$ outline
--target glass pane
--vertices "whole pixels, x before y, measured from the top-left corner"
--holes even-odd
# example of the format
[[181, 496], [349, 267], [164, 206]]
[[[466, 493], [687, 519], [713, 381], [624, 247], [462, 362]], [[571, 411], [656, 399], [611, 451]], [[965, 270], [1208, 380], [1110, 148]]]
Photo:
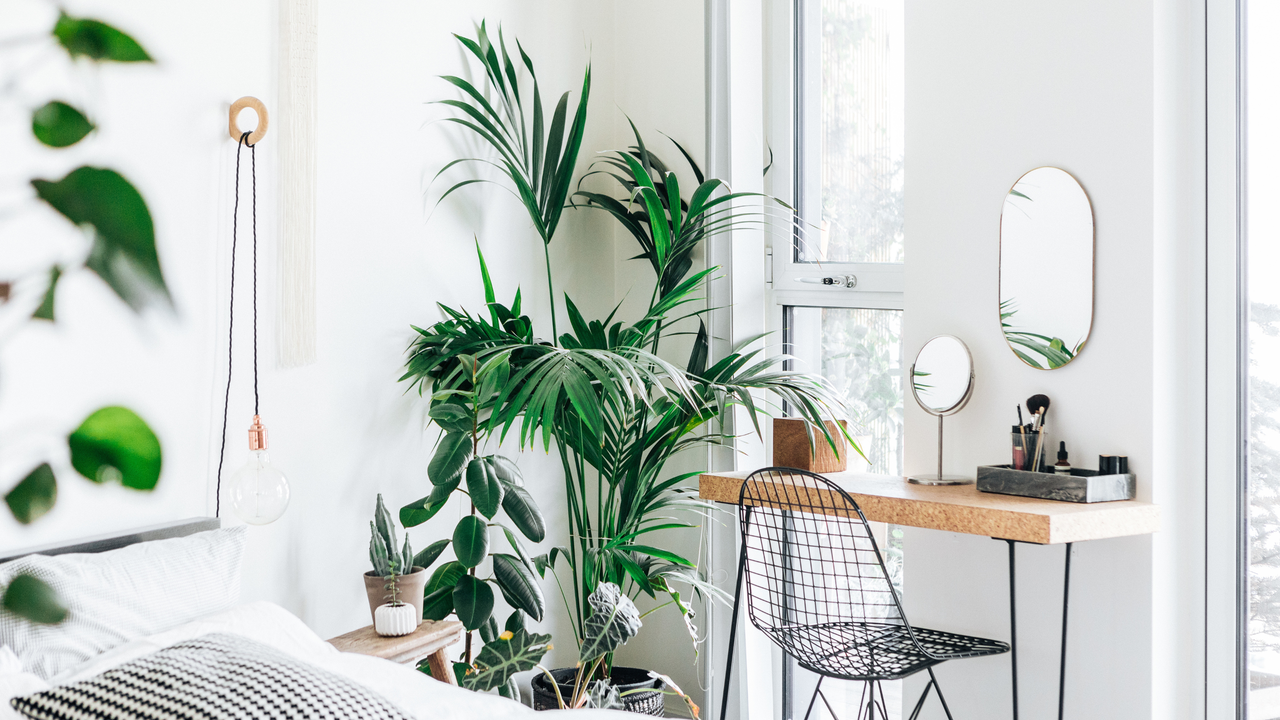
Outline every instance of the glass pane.
[[901, 320], [902, 312], [897, 310], [792, 307], [787, 309], [786, 332], [787, 352], [797, 358], [796, 369], [819, 374], [827, 378], [850, 403], [852, 418], [858, 425], [852, 432], [871, 464], [869, 468], [859, 459], [851, 459], [849, 469], [901, 476], [903, 451], [903, 406]]
[[1250, 360], [1249, 397], [1249, 613], [1248, 618], [1249, 720], [1269, 720], [1280, 717], [1280, 287], [1271, 276], [1280, 264], [1280, 244], [1274, 240], [1280, 232], [1280, 206], [1272, 200], [1280, 191], [1280, 179], [1275, 170], [1280, 161], [1280, 87], [1273, 81], [1280, 69], [1280, 44], [1264, 40], [1280, 34], [1280, 0], [1249, 0], [1247, 11], [1247, 35], [1255, 40], [1247, 44], [1247, 161], [1246, 191], [1248, 200], [1245, 231], [1247, 240]]
[[[849, 401], [856, 426], [850, 430], [871, 463], [869, 467], [859, 458], [849, 458], [849, 470], [902, 475], [903, 441], [903, 404], [901, 310], [789, 307], [784, 309], [784, 334], [787, 352], [796, 358], [792, 368], [824, 375]], [[804, 718], [818, 678], [788, 659], [784, 672], [787, 703], [785, 718]], [[895, 526], [871, 524], [896, 591], [901, 595], [903, 575], [902, 531]], [[821, 688], [839, 718], [854, 717], [865, 687], [863, 683], [827, 680]], [[901, 682], [883, 682], [882, 690], [890, 717], [900, 717]], [[810, 718], [823, 719], [832, 717], [823, 703], [818, 701]]]
[[819, 122], [801, 124], [821, 137], [804, 139], [801, 162], [820, 163], [818, 196], [806, 192], [803, 213], [819, 227], [796, 246], [798, 262], [903, 262], [904, 59], [904, 0], [820, 0], [820, 38], [805, 37], [803, 42], [821, 42], [816, 62], [820, 63], [821, 89], [817, 100], [803, 111], [819, 113]]

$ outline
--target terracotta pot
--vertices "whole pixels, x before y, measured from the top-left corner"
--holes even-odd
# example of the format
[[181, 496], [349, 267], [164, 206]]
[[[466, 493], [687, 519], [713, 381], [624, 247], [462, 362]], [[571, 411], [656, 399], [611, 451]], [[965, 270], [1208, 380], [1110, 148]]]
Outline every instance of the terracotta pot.
[[[429, 577], [425, 569], [415, 566], [412, 573], [399, 576], [397, 586], [401, 601], [413, 605], [416, 612], [417, 622], [420, 626], [422, 621], [423, 603], [425, 587]], [[389, 601], [389, 592], [385, 589], [386, 579], [380, 576], [376, 575], [374, 571], [364, 573], [364, 578], [371, 616], [371, 621], [375, 617], [377, 608]]]

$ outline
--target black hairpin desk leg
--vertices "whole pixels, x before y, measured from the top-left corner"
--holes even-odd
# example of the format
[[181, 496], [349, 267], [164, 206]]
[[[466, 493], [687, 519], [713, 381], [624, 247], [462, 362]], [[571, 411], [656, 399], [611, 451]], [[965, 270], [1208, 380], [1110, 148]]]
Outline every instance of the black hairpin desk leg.
[[[1018, 541], [1006, 540], [1009, 546], [1010, 626], [1011, 632], [1012, 702], [1014, 720], [1019, 718], [1018, 687], [1016, 600], [1016, 577], [1015, 546]], [[1072, 543], [1065, 543], [1062, 627], [1060, 654], [1058, 713], [1058, 720], [1063, 720], [1064, 716], [1066, 656], [1067, 650], [1069, 607], [1069, 589], [1072, 549]]]
[[1015, 553], [1016, 541], [1009, 540], [1009, 572], [1010, 606], [1011, 652], [1012, 684], [1012, 696], [1013, 720], [1018, 720], [1019, 714], [1018, 691], [1018, 677], [1016, 621], [1016, 572]]

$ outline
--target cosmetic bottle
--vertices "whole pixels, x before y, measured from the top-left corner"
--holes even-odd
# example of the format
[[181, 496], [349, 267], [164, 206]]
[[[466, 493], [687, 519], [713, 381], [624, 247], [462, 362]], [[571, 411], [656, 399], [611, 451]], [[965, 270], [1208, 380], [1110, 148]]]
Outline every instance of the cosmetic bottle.
[[1059, 450], [1057, 456], [1057, 462], [1054, 467], [1055, 474], [1066, 475], [1071, 475], [1071, 466], [1068, 460], [1068, 453], [1065, 447], [1065, 441], [1061, 441]]

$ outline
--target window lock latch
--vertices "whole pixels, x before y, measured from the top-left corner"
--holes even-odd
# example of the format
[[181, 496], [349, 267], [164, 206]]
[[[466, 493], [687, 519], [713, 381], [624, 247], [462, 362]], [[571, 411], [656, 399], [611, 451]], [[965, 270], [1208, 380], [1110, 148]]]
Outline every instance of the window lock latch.
[[856, 288], [858, 281], [856, 276], [852, 275], [836, 275], [825, 277], [800, 277], [796, 279], [800, 282], [811, 284], [819, 284], [827, 286], [835, 286], [850, 289]]

